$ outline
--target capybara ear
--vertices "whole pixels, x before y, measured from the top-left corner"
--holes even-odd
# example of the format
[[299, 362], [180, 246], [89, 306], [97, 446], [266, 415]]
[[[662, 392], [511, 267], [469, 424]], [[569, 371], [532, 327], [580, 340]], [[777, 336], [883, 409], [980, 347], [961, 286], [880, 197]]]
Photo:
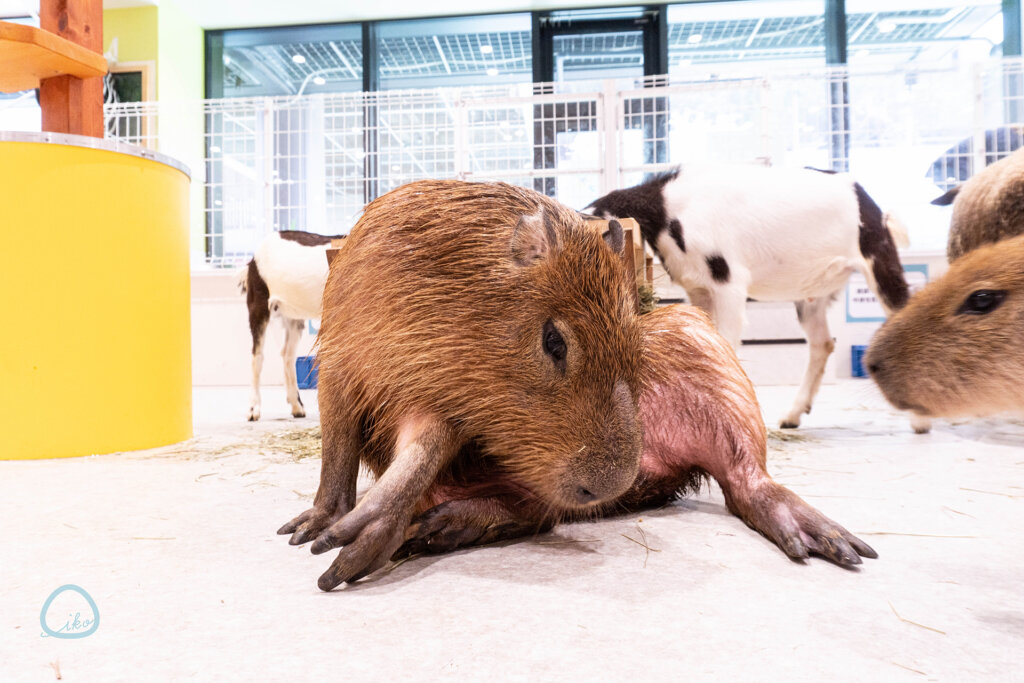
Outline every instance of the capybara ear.
[[511, 253], [513, 261], [520, 266], [529, 266], [545, 259], [558, 245], [558, 238], [552, 221], [541, 207], [536, 214], [522, 216], [514, 229], [511, 240]]
[[624, 233], [621, 225], [618, 220], [611, 219], [608, 224], [608, 229], [602, 235], [603, 239], [612, 249], [615, 253], [620, 255], [623, 253], [625, 244]]

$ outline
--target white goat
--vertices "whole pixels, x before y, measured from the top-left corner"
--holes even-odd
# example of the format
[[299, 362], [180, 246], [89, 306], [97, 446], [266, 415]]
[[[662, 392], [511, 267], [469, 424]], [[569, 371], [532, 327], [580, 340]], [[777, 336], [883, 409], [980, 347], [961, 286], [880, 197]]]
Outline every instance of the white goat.
[[285, 340], [282, 352], [287, 399], [294, 417], [305, 417], [305, 411], [299, 394], [295, 363], [297, 346], [308, 318], [320, 318], [323, 293], [329, 271], [325, 253], [332, 239], [343, 236], [328, 236], [299, 231], [280, 231], [272, 234], [259, 245], [253, 258], [239, 275], [239, 288], [246, 294], [252, 338], [252, 390], [248, 420], [258, 421], [261, 413], [260, 378], [263, 362], [263, 349], [266, 330], [271, 314], [280, 315], [285, 329]]
[[905, 245], [906, 237], [898, 223], [882, 212], [861, 186], [846, 175], [807, 169], [768, 168], [754, 165], [687, 165], [628, 189], [614, 191], [592, 203], [585, 211], [607, 218], [634, 218], [673, 280], [685, 288], [692, 302], [708, 312], [720, 333], [738, 349], [745, 320], [746, 298], [765, 301], [793, 301], [810, 347], [809, 363], [795, 403], [780, 423], [783, 428], [798, 427], [803, 413], [809, 413], [834, 345], [825, 314], [853, 272], [861, 272], [887, 312], [900, 308], [907, 302], [908, 290], [897, 253], [897, 244]]

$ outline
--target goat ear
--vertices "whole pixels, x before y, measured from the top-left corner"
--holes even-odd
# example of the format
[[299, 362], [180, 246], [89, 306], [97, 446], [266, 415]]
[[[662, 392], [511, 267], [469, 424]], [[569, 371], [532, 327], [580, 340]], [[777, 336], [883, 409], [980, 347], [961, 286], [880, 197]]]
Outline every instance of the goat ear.
[[540, 209], [537, 214], [523, 215], [518, 222], [513, 232], [511, 240], [511, 254], [513, 262], [519, 266], [529, 266], [544, 260], [557, 248], [558, 244], [557, 234], [550, 218]]
[[624, 251], [625, 244], [624, 233], [621, 224], [616, 219], [611, 219], [608, 223], [608, 229], [602, 235], [603, 239], [611, 248], [615, 253], [621, 255]]

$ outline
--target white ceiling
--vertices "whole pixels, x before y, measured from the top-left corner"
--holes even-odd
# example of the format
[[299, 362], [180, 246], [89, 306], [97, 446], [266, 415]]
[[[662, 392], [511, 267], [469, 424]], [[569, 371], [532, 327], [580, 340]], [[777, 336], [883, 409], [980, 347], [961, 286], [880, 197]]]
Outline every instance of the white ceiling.
[[422, 0], [301, 0], [286, 2], [273, 0], [104, 0], [104, 7], [163, 4], [173, 3], [179, 6], [203, 28], [210, 29], [392, 19], [399, 18], [572, 8], [630, 4], [619, 0], [441, 0], [429, 3]]

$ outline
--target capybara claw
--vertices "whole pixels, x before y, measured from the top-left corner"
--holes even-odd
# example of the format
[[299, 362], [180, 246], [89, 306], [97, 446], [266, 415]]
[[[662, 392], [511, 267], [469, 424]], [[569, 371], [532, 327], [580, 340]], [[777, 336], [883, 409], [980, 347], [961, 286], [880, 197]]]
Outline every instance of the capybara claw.
[[780, 548], [788, 557], [794, 560], [805, 560], [810, 556], [804, 543], [796, 536], [789, 536], [783, 538], [778, 544]]
[[301, 545], [318, 537], [324, 529], [328, 528], [336, 519], [334, 514], [325, 512], [314, 507], [304, 512], [284, 525], [276, 533], [280, 535], [291, 534], [288, 543], [292, 545]]
[[849, 567], [862, 564], [862, 557], [877, 558], [877, 553], [868, 545], [811, 506], [790, 490], [773, 481], [770, 486], [761, 489], [750, 503], [749, 514], [741, 515], [748, 524], [776, 543], [785, 554], [795, 560], [805, 559], [812, 554], [826, 559], [840, 566]]

